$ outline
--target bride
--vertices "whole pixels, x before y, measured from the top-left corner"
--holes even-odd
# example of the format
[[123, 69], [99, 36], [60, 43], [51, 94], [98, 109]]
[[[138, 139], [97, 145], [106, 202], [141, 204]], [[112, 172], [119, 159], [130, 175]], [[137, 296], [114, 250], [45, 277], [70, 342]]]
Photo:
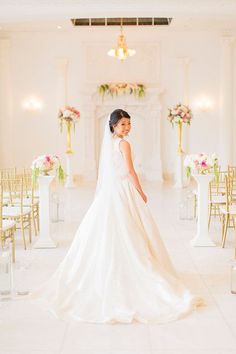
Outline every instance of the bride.
[[130, 117], [128, 113], [120, 109], [116, 109], [111, 114], [106, 124], [101, 151], [96, 194], [93, 202], [86, 214], [78, 229], [71, 246], [66, 256], [50, 279], [39, 290], [31, 295], [35, 298], [43, 298], [57, 317], [62, 318], [70, 317], [82, 322], [105, 323], [123, 322], [128, 323], [135, 321], [146, 323], [161, 323], [177, 319], [184, 316], [201, 304], [201, 300], [190, 293], [181, 282], [176, 274], [147, 205], [147, 197], [143, 191], [133, 165], [130, 143], [124, 138], [129, 134], [131, 128]]

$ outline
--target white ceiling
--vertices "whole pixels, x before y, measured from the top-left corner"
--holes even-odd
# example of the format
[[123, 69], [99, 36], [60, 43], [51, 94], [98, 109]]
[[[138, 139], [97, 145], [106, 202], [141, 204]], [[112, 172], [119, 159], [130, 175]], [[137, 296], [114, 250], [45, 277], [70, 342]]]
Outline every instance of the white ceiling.
[[147, 16], [154, 17], [173, 17], [172, 27], [212, 29], [218, 29], [228, 31], [236, 28], [236, 0], [0, 0], [0, 27], [2, 31], [13, 31], [56, 30], [56, 25], [62, 25], [64, 29], [71, 30], [72, 28], [69, 19], [79, 17], [126, 17], [130, 16], [137, 17], [143, 17]]

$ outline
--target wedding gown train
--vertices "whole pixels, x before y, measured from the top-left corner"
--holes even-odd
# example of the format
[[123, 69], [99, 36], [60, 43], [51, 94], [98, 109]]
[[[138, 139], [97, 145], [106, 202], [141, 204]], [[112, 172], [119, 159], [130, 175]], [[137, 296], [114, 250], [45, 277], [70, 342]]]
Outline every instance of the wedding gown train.
[[202, 300], [194, 296], [181, 282], [175, 272], [148, 207], [129, 179], [122, 154], [119, 148], [120, 139], [116, 138], [113, 144], [113, 156], [116, 169], [116, 178], [113, 185], [99, 191], [80, 225], [69, 250], [66, 256], [50, 279], [38, 290], [32, 294], [32, 298], [42, 298], [57, 317], [62, 318], [70, 317], [82, 322], [105, 323], [122, 322], [129, 323], [134, 320], [145, 323], [162, 323], [182, 317], [201, 304]]

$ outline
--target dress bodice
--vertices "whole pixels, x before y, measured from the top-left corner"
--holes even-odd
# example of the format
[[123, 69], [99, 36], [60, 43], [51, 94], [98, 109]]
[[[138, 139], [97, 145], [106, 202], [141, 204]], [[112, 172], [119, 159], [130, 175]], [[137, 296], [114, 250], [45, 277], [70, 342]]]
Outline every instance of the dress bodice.
[[128, 177], [128, 170], [124, 158], [120, 149], [120, 142], [126, 139], [117, 137], [115, 138], [113, 138], [113, 159], [115, 171], [115, 175], [123, 179], [124, 178]]

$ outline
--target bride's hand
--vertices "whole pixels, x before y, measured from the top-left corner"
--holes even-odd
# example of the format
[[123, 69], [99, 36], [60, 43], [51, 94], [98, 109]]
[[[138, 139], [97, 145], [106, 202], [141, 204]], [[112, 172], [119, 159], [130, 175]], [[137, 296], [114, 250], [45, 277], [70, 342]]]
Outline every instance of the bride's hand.
[[141, 196], [145, 203], [147, 203], [147, 197], [142, 191]]

